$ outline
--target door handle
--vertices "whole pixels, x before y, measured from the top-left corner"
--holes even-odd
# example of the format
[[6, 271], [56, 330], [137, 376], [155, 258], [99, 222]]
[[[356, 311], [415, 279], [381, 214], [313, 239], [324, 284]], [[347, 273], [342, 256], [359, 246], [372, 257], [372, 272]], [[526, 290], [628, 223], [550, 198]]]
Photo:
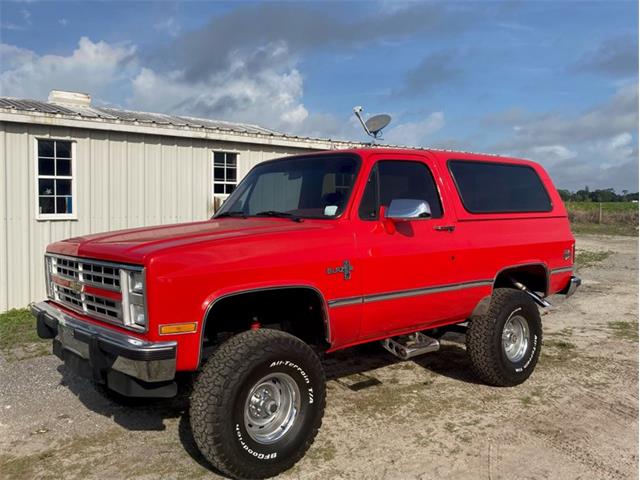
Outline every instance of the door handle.
[[442, 231], [453, 232], [455, 229], [455, 225], [438, 225], [440, 226], [436, 226], [433, 228], [437, 231]]

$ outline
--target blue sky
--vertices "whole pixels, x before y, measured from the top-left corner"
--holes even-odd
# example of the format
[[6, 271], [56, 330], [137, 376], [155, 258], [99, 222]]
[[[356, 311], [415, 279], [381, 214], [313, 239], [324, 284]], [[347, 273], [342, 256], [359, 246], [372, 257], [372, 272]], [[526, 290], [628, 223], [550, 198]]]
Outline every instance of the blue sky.
[[288, 133], [359, 140], [365, 139], [351, 112], [354, 105], [363, 105], [367, 113], [388, 112], [395, 118], [384, 136], [389, 143], [459, 149], [524, 156], [543, 163], [559, 188], [579, 189], [585, 185], [638, 191], [638, 2], [609, 1], [603, 2], [304, 2], [83, 2], [23, 1], [0, 3], [0, 95], [44, 99], [52, 88], [90, 92], [94, 102], [128, 108], [256, 123]]

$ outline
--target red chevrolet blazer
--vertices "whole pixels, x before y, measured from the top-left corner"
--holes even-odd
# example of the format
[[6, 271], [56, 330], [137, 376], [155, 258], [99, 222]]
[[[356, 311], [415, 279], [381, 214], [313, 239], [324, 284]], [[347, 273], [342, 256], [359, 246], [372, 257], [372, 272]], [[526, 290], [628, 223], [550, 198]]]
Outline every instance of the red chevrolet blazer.
[[539, 309], [550, 305], [546, 297], [555, 294], [571, 295], [581, 283], [574, 273], [574, 240], [563, 204], [544, 168], [528, 160], [449, 151], [371, 148], [294, 156], [261, 163], [249, 172], [213, 218], [200, 222], [125, 230], [73, 238], [49, 245], [45, 258], [48, 300], [32, 305], [40, 337], [53, 339], [53, 351], [70, 368], [123, 396], [175, 396], [177, 372], [197, 372], [189, 409], [194, 437], [204, 456], [223, 473], [238, 478], [265, 478], [288, 469], [306, 453], [320, 427], [325, 405], [325, 379], [319, 355], [376, 340], [391, 354], [406, 359], [439, 349], [438, 337], [451, 330], [465, 333], [471, 367], [481, 380], [496, 386], [515, 386], [530, 377], [540, 354], [542, 331]]

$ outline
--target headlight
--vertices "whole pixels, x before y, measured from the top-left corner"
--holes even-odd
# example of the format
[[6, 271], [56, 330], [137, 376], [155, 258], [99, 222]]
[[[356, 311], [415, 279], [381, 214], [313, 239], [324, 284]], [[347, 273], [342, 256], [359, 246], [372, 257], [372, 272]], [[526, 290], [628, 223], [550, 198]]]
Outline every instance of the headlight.
[[130, 291], [133, 293], [144, 294], [144, 272], [130, 272]]
[[145, 270], [135, 271], [120, 269], [120, 282], [122, 294], [122, 305], [123, 321], [125, 326], [134, 330], [143, 331], [147, 330], [147, 322], [145, 298]]
[[132, 323], [142, 328], [146, 328], [146, 314], [145, 310], [144, 305], [132, 304], [130, 306], [130, 311], [131, 319]]

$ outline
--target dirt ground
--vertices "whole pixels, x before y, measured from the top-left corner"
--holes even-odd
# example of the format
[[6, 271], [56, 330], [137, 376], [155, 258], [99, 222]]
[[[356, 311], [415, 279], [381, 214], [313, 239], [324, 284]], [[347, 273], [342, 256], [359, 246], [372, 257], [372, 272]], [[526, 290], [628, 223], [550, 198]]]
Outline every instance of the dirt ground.
[[[329, 379], [327, 409], [321, 432], [306, 457], [281, 479], [443, 479], [545, 479], [638, 479], [638, 238], [585, 236], [578, 238], [580, 271], [584, 284], [576, 295], [543, 316], [545, 338], [540, 363], [529, 381], [515, 388], [494, 388], [477, 383], [470, 372], [461, 337], [448, 337], [441, 350], [404, 363], [378, 349], [367, 347], [340, 353], [325, 361]], [[19, 361], [0, 358], [0, 478], [216, 478], [198, 452], [190, 436], [185, 397], [138, 407], [120, 407], [96, 392], [89, 382], [67, 374], [57, 358], [50, 355]]]

